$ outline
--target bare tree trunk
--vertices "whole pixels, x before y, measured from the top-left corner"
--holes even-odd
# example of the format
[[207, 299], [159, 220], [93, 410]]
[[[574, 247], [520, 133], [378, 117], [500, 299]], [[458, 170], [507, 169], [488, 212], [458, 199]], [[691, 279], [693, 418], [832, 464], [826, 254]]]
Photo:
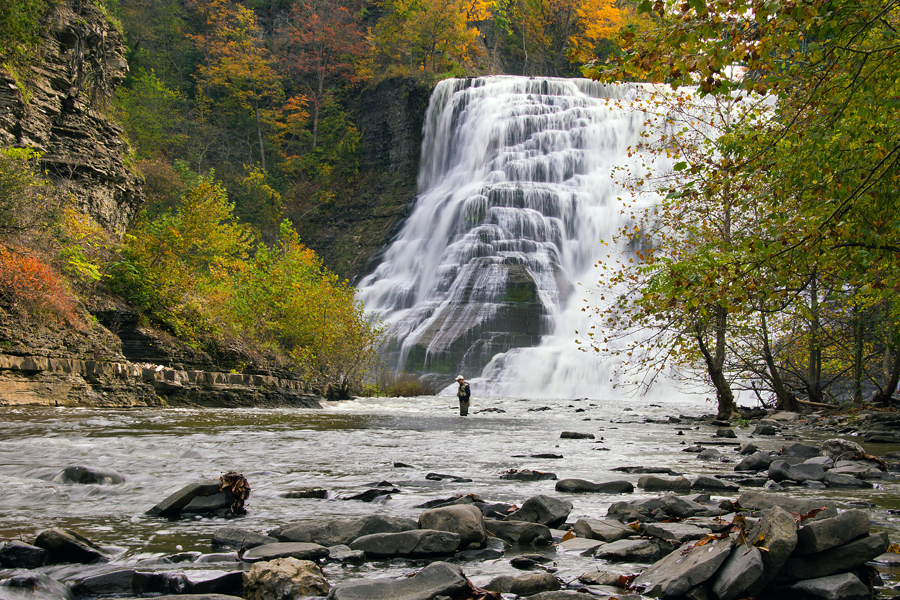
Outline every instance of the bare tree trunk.
[[823, 402], [821, 380], [822, 358], [821, 346], [819, 335], [820, 328], [817, 277], [816, 269], [814, 269], [810, 285], [810, 307], [809, 340], [809, 355], [808, 364], [807, 387], [810, 401]]
[[558, 71], [558, 64], [568, 44], [571, 15], [571, 9], [568, 9], [566, 15], [566, 20], [563, 38], [558, 52], [553, 64], [554, 70]]
[[853, 376], [854, 388], [853, 401], [861, 404], [863, 401], [862, 383], [863, 375], [863, 355], [864, 351], [863, 344], [864, 340], [863, 331], [863, 320], [859, 307], [855, 307], [853, 320], [854, 332], [854, 367]]
[[696, 333], [696, 337], [699, 347], [707, 365], [708, 373], [716, 391], [718, 408], [717, 419], [729, 419], [739, 416], [730, 385], [725, 375], [721, 364], [717, 364], [717, 360], [712, 354], [704, 341], [702, 332], [699, 324]]
[[763, 356], [768, 369], [773, 391], [775, 392], [777, 400], [776, 409], [790, 411], [797, 411], [800, 407], [798, 400], [786, 387], [780, 375], [780, 372], [775, 362], [770, 345], [765, 314], [761, 312], [761, 328], [763, 336]]
[[254, 108], [257, 133], [260, 152], [261, 168], [264, 174], [267, 172], [266, 161], [262, 128], [260, 119], [258, 101], [254, 101]]

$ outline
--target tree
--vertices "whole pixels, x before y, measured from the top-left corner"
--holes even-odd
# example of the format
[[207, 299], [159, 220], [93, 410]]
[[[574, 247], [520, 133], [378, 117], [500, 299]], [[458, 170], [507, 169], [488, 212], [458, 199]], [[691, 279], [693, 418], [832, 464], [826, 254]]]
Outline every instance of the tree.
[[302, 78], [312, 110], [312, 133], [311, 150], [317, 148], [319, 116], [328, 90], [326, 86], [342, 81], [352, 84], [360, 78], [356, 67], [368, 49], [364, 30], [358, 14], [360, 7], [352, 1], [346, 0], [342, 3], [325, 0], [303, 0], [295, 3], [291, 12], [290, 43], [288, 50], [290, 65]]
[[229, 109], [239, 121], [247, 112], [251, 112], [256, 135], [262, 172], [267, 172], [264, 132], [264, 122], [268, 116], [263, 114], [267, 106], [280, 100], [283, 95], [282, 85], [273, 59], [265, 45], [255, 14], [249, 8], [239, 5], [232, 5], [226, 0], [213, 0], [212, 2], [198, 4], [198, 11], [205, 19], [206, 31], [190, 36], [194, 42], [206, 55], [206, 60], [197, 70], [198, 82], [209, 90], [219, 92], [230, 104]]
[[[885, 321], [891, 363], [884, 380], [877, 384], [879, 402], [889, 399], [900, 377], [900, 336], [897, 308], [886, 305], [900, 287], [900, 227], [897, 186], [900, 176], [900, 123], [890, 117], [900, 86], [900, 75], [893, 66], [897, 57], [896, 31], [900, 24], [900, 1], [805, 0], [789, 3], [730, 0], [709, 4], [702, 0], [641, 2], [640, 9], [653, 14], [656, 24], [641, 36], [625, 34], [623, 55], [604, 64], [590, 65], [586, 73], [602, 79], [643, 78], [679, 86], [697, 83], [702, 94], [716, 96], [764, 94], [776, 99], [768, 116], [729, 131], [719, 143], [731, 149], [733, 181], [746, 182], [734, 208], [738, 213], [759, 215], [755, 236], [735, 242], [728, 253], [721, 249], [699, 249], [698, 254], [725, 267], [736, 286], [761, 290], [759, 307], [779, 305], [805, 317], [808, 324], [808, 393], [816, 396], [821, 362], [821, 300], [826, 297], [818, 283], [825, 280], [833, 290], [842, 290], [845, 311], [880, 305], [891, 311]], [[675, 191], [691, 188], [689, 179], [676, 182]], [[746, 76], [733, 76], [739, 66]]]

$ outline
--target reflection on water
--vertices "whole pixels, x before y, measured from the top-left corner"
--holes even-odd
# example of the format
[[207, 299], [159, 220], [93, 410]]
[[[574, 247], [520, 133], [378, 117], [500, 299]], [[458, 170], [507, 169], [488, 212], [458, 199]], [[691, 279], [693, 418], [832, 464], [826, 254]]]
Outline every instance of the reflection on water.
[[[213, 532], [226, 524], [264, 533], [288, 522], [379, 513], [417, 518], [422, 502], [472, 492], [487, 500], [520, 503], [536, 493], [556, 494], [553, 480], [529, 483], [500, 480], [499, 475], [507, 469], [534, 469], [594, 481], [639, 478], [611, 470], [625, 465], [664, 466], [693, 475], [731, 472], [734, 463], [703, 463], [681, 451], [684, 443], [712, 438], [715, 428], [643, 422], [647, 418], [663, 421], [670, 416], [703, 414], [713, 408], [701, 402], [655, 406], [627, 400], [537, 400], [476, 397], [469, 418], [459, 418], [453, 397], [429, 397], [413, 399], [367, 399], [325, 404], [324, 410], [270, 409], [139, 409], [3, 408], [0, 437], [0, 539], [20, 538], [31, 543], [39, 532], [50, 527], [68, 527], [119, 551], [116, 562], [127, 563], [177, 550], [210, 552]], [[215, 478], [231, 469], [244, 474], [252, 487], [247, 516], [228, 522], [222, 519], [202, 518], [174, 521], [145, 516], [145, 511], [180, 487], [200, 478]], [[835, 495], [874, 502], [873, 520], [894, 534], [898, 519], [886, 509], [899, 508], [896, 483], [890, 482], [864, 492], [791, 490], [790, 494], [810, 496]], [[113, 486], [54, 484], [49, 479], [70, 464], [107, 468], [125, 475], [126, 483]], [[565, 495], [575, 506], [569, 520], [604, 517], [610, 503], [622, 497], [599, 494]], [[367, 489], [385, 480], [401, 490], [379, 505], [338, 499]], [[508, 556], [502, 560], [466, 565], [466, 572], [477, 583], [508, 569]], [[573, 578], [586, 569], [586, 559], [549, 550], [560, 565], [562, 578]], [[331, 580], [364, 575], [376, 567], [369, 565], [357, 569], [327, 568]], [[287, 499], [287, 493], [314, 488], [329, 490], [329, 499]], [[472, 478], [471, 484], [431, 481], [424, 477], [432, 471]], [[753, 439], [762, 450], [779, 449], [786, 441], [779, 437]], [[594, 433], [595, 440], [559, 439], [562, 431]], [[563, 454], [563, 460], [529, 458], [539, 453]], [[745, 441], [750, 429], [738, 430], [739, 441]], [[396, 468], [393, 463], [404, 463], [414, 468]], [[684, 436], [674, 436], [678, 428], [685, 428]], [[477, 413], [486, 408], [506, 411]]]

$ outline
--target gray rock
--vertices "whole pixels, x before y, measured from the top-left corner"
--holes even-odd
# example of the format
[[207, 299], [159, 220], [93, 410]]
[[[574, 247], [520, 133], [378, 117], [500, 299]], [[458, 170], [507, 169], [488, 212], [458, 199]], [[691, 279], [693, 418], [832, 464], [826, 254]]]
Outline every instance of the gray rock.
[[585, 556], [592, 556], [595, 550], [606, 542], [595, 539], [584, 538], [580, 537], [575, 537], [559, 543], [558, 547], [568, 552], [575, 552]]
[[556, 492], [571, 493], [605, 493], [609, 494], [630, 493], [634, 492], [634, 487], [632, 483], [627, 481], [621, 480], [596, 483], [580, 479], [565, 479], [557, 481], [555, 488]]
[[208, 513], [229, 508], [233, 501], [233, 497], [231, 493], [227, 491], [222, 491], [215, 494], [207, 496], [196, 496], [185, 506], [181, 510], [182, 513]]
[[834, 438], [825, 441], [822, 445], [821, 453], [835, 461], [845, 455], [852, 456], [860, 454], [866, 454], [862, 446], [855, 442], [838, 438]]
[[418, 529], [418, 525], [415, 520], [407, 518], [389, 517], [380, 515], [373, 515], [365, 517], [344, 519], [333, 519], [325, 521], [313, 521], [297, 523], [277, 528], [269, 534], [281, 541], [306, 542], [317, 543], [323, 546], [332, 546], [342, 544], [348, 545], [357, 538], [366, 535], [377, 533], [392, 533]]
[[680, 544], [689, 541], [698, 540], [710, 535], [711, 531], [707, 529], [686, 523], [649, 523], [642, 529], [645, 535], [657, 537], [672, 542]]
[[611, 562], [623, 562], [652, 563], [669, 554], [675, 547], [669, 543], [655, 538], [653, 539], [625, 539], [603, 545], [595, 551], [594, 557]]
[[708, 508], [701, 504], [673, 494], [667, 494], [660, 499], [660, 504], [663, 511], [669, 515], [680, 518], [687, 518], [707, 513]]
[[652, 475], [644, 475], [639, 478], [638, 487], [646, 491], [663, 491], [686, 492], [690, 491], [691, 482], [683, 477], [679, 477], [672, 479], [668, 479]]
[[729, 428], [718, 428], [716, 431], [716, 437], [725, 438], [735, 438], [737, 437], [733, 429]]
[[555, 480], [557, 479], [557, 475], [553, 473], [536, 471], [528, 469], [519, 470], [513, 469], [500, 475], [501, 480], [532, 481]]
[[798, 443], [787, 446], [781, 453], [783, 456], [794, 457], [804, 460], [815, 457], [820, 455], [820, 450], [815, 447]]
[[728, 557], [731, 552], [733, 542], [729, 536], [720, 540], [700, 546], [696, 545], [672, 553], [650, 567], [633, 581], [633, 587], [645, 595], [656, 597], [667, 596], [681, 596], [698, 585], [708, 580]]
[[196, 497], [201, 496], [210, 496], [219, 493], [221, 481], [217, 479], [213, 480], [205, 480], [189, 484], [175, 492], [147, 511], [147, 514], [153, 516], [165, 516], [176, 515]]
[[722, 480], [715, 477], [705, 476], [699, 476], [691, 485], [691, 490], [707, 490], [717, 492], [735, 492], [739, 490], [739, 486]]
[[790, 468], [790, 464], [783, 460], [774, 460], [769, 466], [767, 474], [769, 479], [775, 482], [781, 482], [789, 480], [792, 480]]
[[244, 600], [278, 600], [311, 596], [323, 596], [329, 593], [331, 588], [317, 564], [311, 561], [285, 557], [271, 561], [255, 563], [244, 576], [243, 596]]
[[589, 585], [617, 586], [622, 575], [623, 574], [607, 571], [600, 570], [596, 571], [585, 573], [578, 577], [578, 581], [584, 584]]
[[824, 480], [825, 476], [825, 469], [823, 465], [813, 463], [806, 462], [799, 464], [789, 467], [790, 479], [797, 482], [815, 481], [820, 482]]
[[25, 573], [23, 574], [15, 574], [0, 580], [0, 597], [4, 600], [73, 600], [74, 596], [71, 588], [41, 573]]
[[189, 584], [187, 579], [184, 574], [180, 573], [156, 572], [135, 572], [132, 581], [133, 593], [138, 596], [147, 595], [167, 595], [172, 594], [177, 595], [186, 594], [189, 589]]
[[763, 576], [764, 568], [760, 550], [756, 547], [743, 544], [738, 544], [732, 551], [730, 555], [716, 574], [712, 582], [712, 591], [719, 600], [732, 600], [739, 597], [743, 597], [748, 589]]
[[777, 434], [777, 430], [774, 426], [768, 425], [759, 425], [753, 430], [752, 434], [754, 435], [773, 436]]
[[483, 523], [487, 532], [496, 537], [515, 545], [548, 545], [553, 543], [552, 535], [548, 527], [541, 524], [518, 521], [503, 521], [491, 519], [484, 519]]
[[777, 581], [784, 582], [806, 579], [814, 579], [848, 571], [853, 569], [875, 558], [885, 552], [890, 544], [887, 532], [880, 532], [856, 540], [844, 545], [817, 553], [798, 556], [793, 556], [788, 560], [779, 574]]
[[243, 555], [242, 560], [246, 562], [269, 561], [282, 558], [294, 558], [299, 560], [312, 561], [329, 556], [328, 549], [323, 546], [317, 544], [304, 542], [278, 542], [276, 543], [261, 545], [247, 550]]
[[793, 597], [797, 597], [801, 599], [832, 600], [871, 600], [872, 594], [866, 585], [864, 584], [851, 572], [825, 577], [801, 581], [785, 588], [785, 592]]
[[276, 538], [237, 528], [231, 527], [224, 527], [217, 530], [213, 537], [212, 544], [216, 546], [235, 548], [249, 548], [279, 542]]
[[739, 450], [739, 454], [743, 456], [748, 456], [758, 452], [758, 448], [752, 443], [749, 442], [742, 445]]
[[856, 461], [838, 460], [835, 464], [829, 471], [829, 473], [851, 475], [863, 479], [877, 479], [882, 477], [882, 470], [876, 465], [872, 464], [867, 461]]
[[772, 462], [772, 457], [766, 453], [762, 452], [757, 452], [748, 456], [735, 466], [734, 471], [751, 471], [756, 472], [769, 469]]
[[849, 510], [834, 517], [826, 519], [810, 521], [800, 527], [797, 533], [798, 542], [794, 552], [795, 556], [823, 551], [846, 544], [869, 533], [870, 520], [867, 512], [860, 510]]
[[412, 530], [394, 533], [380, 533], [363, 536], [351, 542], [350, 549], [364, 551], [367, 557], [377, 558], [388, 557], [425, 557], [452, 554], [460, 547], [461, 538], [459, 534], [444, 531], [428, 530]]
[[470, 590], [469, 583], [461, 571], [460, 567], [443, 562], [436, 562], [427, 566], [413, 576], [397, 579], [383, 578], [350, 582], [333, 587], [327, 596], [328, 600], [430, 600], [442, 596], [452, 596]]
[[495, 578], [482, 588], [488, 591], [515, 594], [521, 596], [529, 596], [542, 592], [559, 590], [561, 587], [559, 580], [551, 573], [538, 573], [520, 577], [508, 576], [503, 576]]
[[480, 509], [471, 504], [461, 504], [451, 506], [436, 508], [424, 511], [420, 516], [418, 522], [419, 528], [459, 533], [461, 540], [460, 547], [465, 548], [471, 545], [481, 547], [486, 543], [487, 535], [482, 522], [483, 517]]
[[52, 482], [56, 483], [71, 484], [90, 484], [111, 485], [124, 483], [125, 479], [121, 474], [109, 469], [79, 466], [69, 466], [53, 477]]
[[216, 596], [216, 600], [223, 595], [239, 597], [243, 595], [243, 579], [244, 571], [235, 571], [223, 573], [217, 571], [205, 577], [203, 573], [190, 572], [187, 574], [189, 594], [198, 595]]
[[509, 521], [523, 521], [541, 524], [554, 528], [564, 524], [573, 507], [572, 503], [566, 500], [561, 500], [544, 495], [537, 495], [526, 500], [520, 509], [505, 518]]
[[7, 568], [35, 569], [43, 565], [49, 554], [46, 549], [33, 546], [17, 540], [13, 540], [3, 544], [0, 548], [0, 567]]
[[72, 586], [75, 594], [79, 596], [124, 595], [133, 595], [133, 579], [136, 572], [132, 569], [109, 572], [84, 578], [77, 582]]
[[834, 460], [827, 456], [823, 456], [814, 457], [806, 460], [800, 464], [817, 464], [823, 466], [826, 470], [834, 465]]
[[863, 488], [870, 488], [874, 487], [873, 484], [868, 481], [864, 480], [853, 475], [836, 472], [830, 470], [826, 472], [824, 482], [830, 487]]
[[563, 431], [560, 436], [560, 439], [595, 439], [594, 434], [568, 431]]
[[575, 524], [573, 528], [574, 533], [580, 538], [599, 540], [605, 542], [612, 542], [630, 537], [636, 533], [633, 529], [625, 525], [618, 521], [610, 519], [599, 520], [591, 519], [579, 519]]
[[712, 461], [718, 461], [724, 457], [717, 449], [707, 448], [698, 453], [696, 458], [699, 460]]
[[336, 545], [328, 548], [328, 559], [332, 561], [351, 564], [361, 564], [365, 562], [365, 553], [360, 550], [352, 550], [348, 545]]
[[754, 596], [767, 585], [777, 576], [795, 548], [797, 543], [797, 524], [793, 517], [790, 513], [778, 506], [772, 506], [763, 513], [762, 517], [750, 531], [746, 538], [748, 543], [761, 549], [764, 569], [763, 575], [748, 590], [748, 595]]
[[815, 509], [827, 507], [814, 518], [819, 519], [828, 518], [837, 515], [836, 501], [832, 499], [820, 498], [794, 498], [777, 494], [755, 491], [749, 491], [741, 494], [737, 501], [739, 506], [745, 509], [757, 511], [765, 510], [774, 506], [779, 506], [788, 512], [797, 512], [804, 515]]
[[46, 564], [67, 563], [75, 563], [86, 564], [104, 562], [108, 562], [110, 558], [104, 550], [83, 536], [73, 531], [65, 529], [50, 529], [39, 534], [34, 545], [47, 550], [48, 554]]

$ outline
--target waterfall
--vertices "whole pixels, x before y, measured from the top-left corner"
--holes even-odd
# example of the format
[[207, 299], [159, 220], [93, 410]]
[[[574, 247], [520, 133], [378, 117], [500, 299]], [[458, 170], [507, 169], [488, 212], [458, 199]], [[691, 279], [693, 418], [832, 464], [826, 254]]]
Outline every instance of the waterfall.
[[442, 81], [433, 92], [426, 118], [417, 196], [413, 210], [377, 268], [359, 283], [359, 298], [391, 325], [393, 343], [386, 353], [399, 370], [427, 374], [450, 385], [458, 371], [475, 382], [476, 395], [547, 397], [597, 397], [612, 393], [615, 378], [610, 365], [594, 354], [579, 351], [574, 331], [586, 331], [585, 287], [597, 284], [596, 262], [608, 253], [601, 240], [610, 240], [627, 219], [617, 198], [623, 194], [612, 177], [614, 166], [628, 163], [640, 170], [639, 156], [629, 156], [628, 147], [636, 144], [643, 127], [643, 114], [618, 108], [614, 100], [632, 100], [640, 88], [624, 85], [603, 85], [589, 80], [498, 77]]

